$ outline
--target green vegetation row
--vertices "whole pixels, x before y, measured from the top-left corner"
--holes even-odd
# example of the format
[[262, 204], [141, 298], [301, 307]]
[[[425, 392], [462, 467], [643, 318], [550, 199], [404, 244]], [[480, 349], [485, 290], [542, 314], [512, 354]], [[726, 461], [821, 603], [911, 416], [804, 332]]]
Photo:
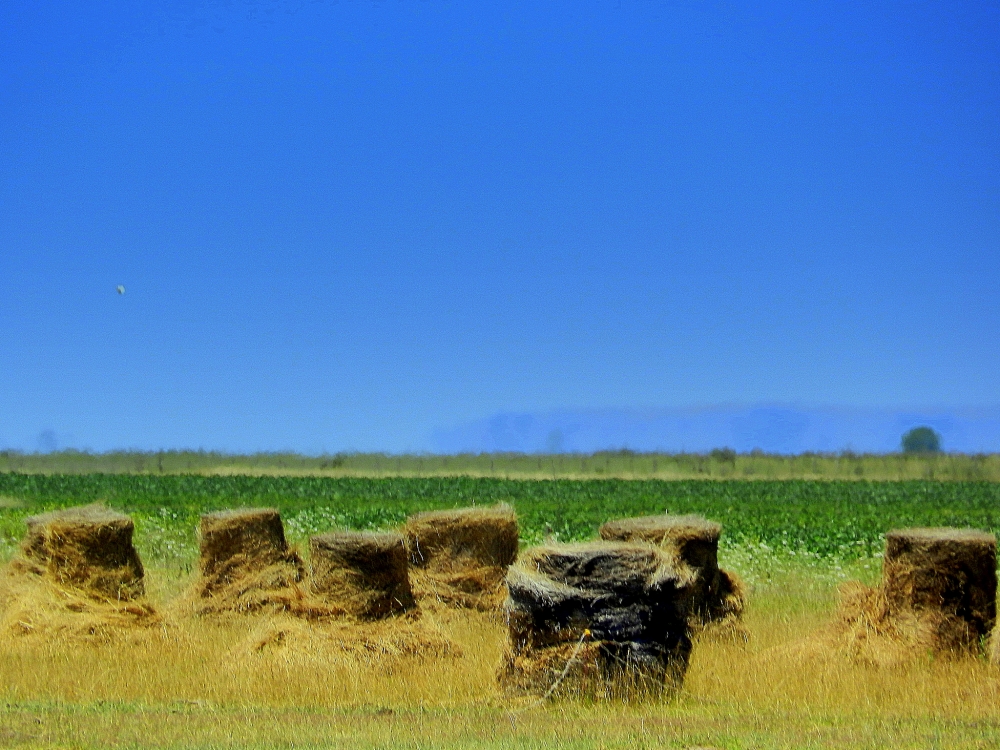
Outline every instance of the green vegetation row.
[[211, 510], [249, 506], [274, 506], [280, 508], [290, 537], [299, 542], [312, 533], [338, 528], [375, 529], [398, 525], [411, 513], [422, 510], [509, 502], [521, 516], [524, 539], [531, 544], [549, 536], [566, 541], [593, 538], [600, 523], [612, 518], [665, 512], [702, 514], [723, 524], [726, 544], [848, 559], [871, 556], [881, 550], [883, 533], [891, 528], [915, 525], [954, 525], [1000, 531], [1000, 485], [986, 482], [933, 482], [803, 481], [519, 480], [478, 477], [391, 478], [163, 475], [31, 475], [3, 472], [0, 476], [0, 538], [9, 552], [24, 533], [24, 516], [41, 510], [101, 501], [135, 516], [138, 542], [144, 553], [164, 562], [192, 561], [194, 555], [198, 515]]
[[587, 454], [536, 454], [508, 453], [441, 455], [358, 453], [312, 456], [290, 453], [266, 453], [238, 455], [201, 451], [124, 452], [91, 453], [71, 450], [42, 454], [0, 450], [0, 472], [47, 474], [133, 473], [137, 474], [248, 473], [332, 476], [412, 476], [462, 475], [519, 478], [634, 478], [791, 479], [1000, 481], [1000, 454], [899, 453], [895, 454], [813, 453], [790, 456], [758, 453], [740, 454], [726, 448], [704, 453], [641, 453], [625, 450]]

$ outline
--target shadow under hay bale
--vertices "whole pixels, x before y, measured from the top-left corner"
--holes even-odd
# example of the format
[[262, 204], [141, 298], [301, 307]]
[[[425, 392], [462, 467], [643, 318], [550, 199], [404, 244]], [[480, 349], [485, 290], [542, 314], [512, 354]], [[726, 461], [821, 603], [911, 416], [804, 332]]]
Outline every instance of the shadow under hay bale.
[[737, 620], [742, 616], [745, 604], [744, 588], [738, 576], [718, 567], [718, 544], [722, 529], [721, 525], [695, 515], [679, 516], [662, 515], [621, 519], [607, 522], [601, 526], [599, 532], [602, 540], [652, 544], [659, 547], [674, 558], [674, 564], [679, 574], [690, 577], [689, 619], [692, 626], [696, 627], [708, 624]]
[[430, 603], [437, 601], [453, 606], [472, 608], [486, 611], [498, 609], [505, 596], [503, 588], [506, 571], [518, 554], [519, 532], [516, 514], [510, 506], [502, 504], [488, 508], [472, 508], [418, 513], [409, 518], [404, 528], [411, 565], [411, 580], [415, 595]]
[[190, 595], [195, 613], [199, 615], [232, 612], [285, 611], [304, 616], [321, 616], [343, 612], [320, 605], [311, 600], [304, 589], [305, 565], [296, 551], [287, 546], [279, 513], [274, 509], [238, 509], [202, 515], [200, 525], [200, 574]]
[[134, 524], [130, 518], [100, 505], [91, 505], [51, 512], [26, 519], [28, 529], [19, 553], [5, 569], [0, 594], [3, 604], [3, 629], [24, 635], [57, 633], [92, 640], [113, 638], [117, 631], [148, 627], [160, 621], [154, 608], [144, 601], [144, 569], [132, 542]]
[[914, 528], [887, 532], [882, 583], [873, 589], [856, 582], [843, 585], [837, 620], [828, 636], [834, 640], [837, 648], [859, 661], [882, 664], [896, 663], [926, 653], [962, 655], [976, 653], [993, 627], [996, 617], [996, 538], [991, 534], [974, 530], [946, 528]]
[[583, 544], [542, 546], [526, 551], [508, 573], [506, 610], [511, 650], [497, 676], [502, 687], [509, 692], [538, 695], [581, 694], [601, 698], [678, 689], [686, 671], [691, 648], [686, 603], [690, 580], [676, 570], [672, 557], [649, 545], [607, 542]]
[[408, 557], [404, 537], [397, 533], [349, 532], [329, 533], [310, 537], [310, 556], [312, 572], [311, 588], [316, 595], [333, 604], [344, 608], [349, 614], [366, 619], [376, 619], [398, 614], [416, 607], [408, 576]]

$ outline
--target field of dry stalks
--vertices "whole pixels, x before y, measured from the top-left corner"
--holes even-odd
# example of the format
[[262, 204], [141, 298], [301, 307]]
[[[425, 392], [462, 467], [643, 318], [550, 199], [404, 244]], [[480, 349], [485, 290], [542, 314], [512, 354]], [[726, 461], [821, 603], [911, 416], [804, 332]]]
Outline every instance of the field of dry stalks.
[[[152, 570], [148, 576], [151, 598], [168, 612], [161, 625], [119, 639], [5, 636], [0, 647], [0, 745], [32, 747], [679, 747], [753, 748], [762, 747], [995, 747], [1000, 741], [1000, 671], [980, 659], [918, 659], [904, 666], [876, 669], [794, 645], [831, 621], [836, 603], [835, 578], [787, 569], [753, 586], [746, 616], [748, 643], [711, 633], [698, 639], [682, 694], [671, 699], [613, 703], [566, 700], [541, 704], [502, 696], [494, 679], [505, 644], [504, 624], [496, 614], [425, 607], [419, 627], [451, 646], [417, 656], [392, 647], [392, 633], [371, 629], [368, 648], [340, 649], [335, 627], [318, 632], [308, 624], [279, 617], [239, 617], [211, 621], [171, 615], [170, 602], [187, 583], [176, 571]], [[340, 634], [356, 647], [358, 633]]]

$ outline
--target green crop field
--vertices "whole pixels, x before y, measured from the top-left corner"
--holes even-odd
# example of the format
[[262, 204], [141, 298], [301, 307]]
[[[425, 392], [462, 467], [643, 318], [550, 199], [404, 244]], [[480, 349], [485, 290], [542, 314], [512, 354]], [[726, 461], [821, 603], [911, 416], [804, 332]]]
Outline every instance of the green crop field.
[[0, 473], [0, 537], [9, 554], [23, 532], [23, 517], [40, 510], [99, 501], [132, 514], [137, 522], [137, 543], [147, 556], [162, 563], [193, 558], [197, 517], [205, 511], [246, 506], [274, 506], [281, 510], [289, 536], [299, 542], [309, 534], [336, 528], [387, 528], [402, 522], [408, 514], [422, 510], [508, 502], [516, 508], [522, 522], [522, 539], [530, 544], [549, 536], [565, 541], [593, 538], [599, 525], [610, 518], [667, 512], [701, 514], [724, 524], [724, 547], [729, 550], [749, 547], [840, 560], [869, 557], [880, 552], [883, 532], [894, 527], [922, 525], [968, 526], [993, 531], [1000, 531], [1000, 484], [981, 482], [752, 481], [570, 480], [521, 480], [463, 477], [401, 478], [355, 478], [173, 475], [32, 475]]

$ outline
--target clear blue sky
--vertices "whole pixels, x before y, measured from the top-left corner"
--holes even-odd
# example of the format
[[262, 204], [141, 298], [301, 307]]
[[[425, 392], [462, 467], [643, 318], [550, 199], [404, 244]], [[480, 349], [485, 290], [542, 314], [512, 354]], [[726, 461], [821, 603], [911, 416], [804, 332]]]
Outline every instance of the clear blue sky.
[[501, 412], [575, 408], [671, 408], [718, 404], [799, 403], [888, 408], [996, 406], [1000, 376], [1000, 6], [995, 2], [706, 3], [641, 0], [458, 3], [438, 0], [167, 2], [5, 0], [0, 6], [0, 445], [34, 449], [44, 429], [62, 446], [258, 450], [424, 449], [433, 429]]

